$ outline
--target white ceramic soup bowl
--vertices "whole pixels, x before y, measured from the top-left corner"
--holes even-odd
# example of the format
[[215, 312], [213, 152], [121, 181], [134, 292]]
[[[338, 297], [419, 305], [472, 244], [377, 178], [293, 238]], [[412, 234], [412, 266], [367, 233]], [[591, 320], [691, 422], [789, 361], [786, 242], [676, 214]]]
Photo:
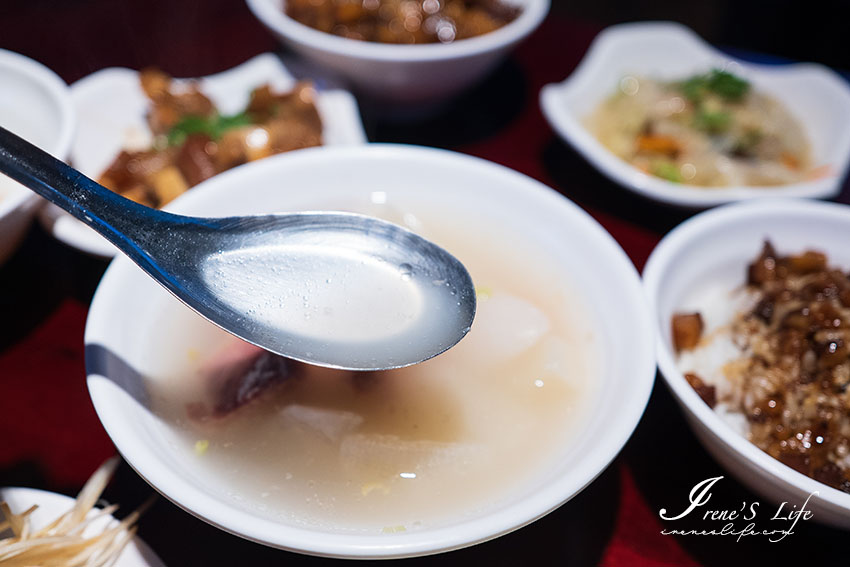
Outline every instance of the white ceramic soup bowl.
[[240, 167], [212, 179], [176, 200], [171, 210], [206, 215], [305, 210], [329, 202], [378, 201], [387, 195], [396, 200], [438, 204], [447, 218], [479, 218], [493, 223], [507, 234], [518, 234], [535, 245], [548, 261], [572, 274], [568, 287], [578, 295], [593, 324], [589, 331], [600, 348], [599, 370], [585, 415], [569, 448], [553, 443], [551, 465], [533, 472], [533, 480], [482, 513], [459, 514], [450, 524], [391, 534], [323, 529], [266, 519], [235, 504], [192, 473], [197, 461], [193, 451], [174, 451], [167, 426], [149, 409], [143, 375], [159, 355], [143, 348], [145, 334], [162, 332], [163, 310], [183, 308], [123, 256], [109, 267], [91, 305], [85, 336], [89, 391], [99, 417], [123, 457], [153, 486], [184, 509], [225, 530], [267, 545], [317, 555], [358, 558], [405, 557], [451, 550], [496, 537], [536, 520], [576, 495], [606, 468], [632, 433], [646, 405], [655, 376], [654, 330], [634, 266], [609, 234], [577, 206], [540, 183], [511, 170], [479, 159], [441, 150], [395, 145], [371, 145], [358, 147], [301, 150]]
[[680, 405], [695, 434], [717, 461], [749, 488], [777, 505], [784, 502], [798, 506], [811, 494], [818, 492], [807, 505], [816, 521], [850, 529], [850, 495], [821, 483], [789, 467], [762, 451], [706, 404], [686, 381], [676, 362], [671, 336], [671, 316], [678, 311], [691, 312], [699, 309], [699, 298], [718, 289], [732, 291], [746, 282], [746, 266], [761, 252], [765, 238], [769, 238], [780, 254], [799, 253], [807, 249], [815, 249], [827, 254], [830, 265], [850, 268], [850, 249], [844, 244], [850, 236], [850, 206], [795, 199], [783, 200], [765, 199], [721, 207], [699, 214], [670, 232], [653, 251], [643, 272], [644, 285], [658, 329], [658, 365], [667, 383]]
[[[73, 138], [75, 119], [67, 85], [54, 73], [43, 65], [25, 56], [9, 51], [0, 49], [0, 125], [24, 138], [60, 159], [67, 157]], [[4, 261], [14, 250], [23, 236], [40, 201], [34, 193], [19, 184], [0, 174], [0, 262]]]
[[476, 83], [495, 67], [510, 50], [538, 27], [548, 12], [550, 0], [507, 0], [523, 9], [518, 18], [501, 28], [483, 35], [446, 44], [395, 45], [355, 40], [337, 36], [314, 29], [287, 16], [285, 12], [286, 0], [247, 0], [247, 4], [256, 17], [284, 43], [306, 59], [349, 80], [358, 92], [399, 105], [417, 106], [438, 104]]

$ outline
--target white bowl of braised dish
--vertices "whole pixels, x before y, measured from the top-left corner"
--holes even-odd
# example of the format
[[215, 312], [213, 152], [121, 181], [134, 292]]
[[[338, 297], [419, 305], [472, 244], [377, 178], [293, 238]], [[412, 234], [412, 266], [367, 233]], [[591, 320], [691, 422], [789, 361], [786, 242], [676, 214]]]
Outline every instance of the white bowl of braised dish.
[[[41, 64], [20, 54], [0, 49], [0, 125], [24, 138], [60, 159], [66, 159], [73, 137], [75, 119], [67, 85], [53, 72]], [[34, 193], [5, 176], [0, 175], [0, 262], [4, 261], [14, 250], [24, 235], [40, 201]]]
[[343, 0], [247, 0], [248, 7], [281, 41], [315, 64], [330, 70], [349, 80], [357, 91], [377, 99], [414, 109], [438, 104], [476, 83], [492, 70], [511, 49], [539, 26], [549, 9], [550, 0], [477, 0], [470, 2], [455, 0], [424, 0], [413, 2], [394, 0], [368, 0], [362, 3]]
[[[184, 509], [221, 528], [260, 543], [311, 554], [355, 558], [403, 557], [441, 552], [488, 540], [528, 524], [573, 497], [605, 469], [633, 431], [647, 402], [655, 372], [653, 327], [634, 267], [610, 235], [577, 206], [530, 178], [483, 160], [440, 150], [392, 145], [369, 145], [360, 147], [308, 149], [277, 156], [217, 176], [176, 200], [170, 210], [201, 215], [238, 214], [335, 208], [384, 217], [428, 237], [458, 257], [470, 271], [477, 289], [477, 313], [471, 331], [457, 346], [426, 363], [387, 372], [353, 373], [294, 363], [244, 344], [198, 318], [121, 256], [110, 266], [93, 299], [85, 336], [88, 385], [98, 416], [125, 459], [153, 486]], [[333, 324], [333, 315], [304, 295], [310, 317]], [[277, 187], [286, 178], [293, 190]]]
[[[350, 93], [337, 89], [321, 89], [309, 81], [297, 81], [276, 55], [267, 52], [220, 73], [195, 79], [174, 79], [156, 69], [135, 70], [123, 68], [102, 69], [74, 83], [69, 90], [80, 123], [69, 154], [74, 166], [89, 177], [127, 197], [152, 207], [161, 207], [206, 178], [233, 167], [277, 153], [317, 145], [344, 145], [365, 143], [366, 139], [356, 102]], [[55, 237], [67, 244], [85, 252], [106, 257], [115, 256], [116, 249], [97, 233], [51, 203], [42, 210], [41, 219]]]
[[850, 89], [842, 78], [828, 68], [815, 64], [757, 65], [739, 61], [713, 48], [683, 25], [659, 22], [616, 25], [601, 32], [576, 70], [563, 83], [546, 85], [540, 95], [542, 110], [553, 129], [603, 174], [625, 187], [652, 199], [685, 207], [707, 207], [738, 200], [769, 196], [828, 198], [840, 192], [850, 158], [850, 131], [842, 126], [850, 119]]
[[693, 429], [708, 451], [744, 484], [774, 503], [800, 506], [813, 494], [807, 505], [816, 521], [850, 528], [850, 369], [850, 252], [843, 244], [850, 235], [850, 206], [815, 201], [775, 199], [729, 205], [697, 215], [668, 234], [654, 250], [643, 272], [644, 286], [659, 326], [658, 365]]

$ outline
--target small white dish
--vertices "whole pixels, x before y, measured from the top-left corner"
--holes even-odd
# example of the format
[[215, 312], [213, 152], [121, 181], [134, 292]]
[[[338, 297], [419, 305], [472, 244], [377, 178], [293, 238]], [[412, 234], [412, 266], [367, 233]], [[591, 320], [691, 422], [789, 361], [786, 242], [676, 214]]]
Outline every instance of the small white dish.
[[[88, 387], [99, 419], [123, 456], [143, 478], [173, 502], [215, 526], [267, 545], [317, 555], [353, 558], [407, 557], [452, 550], [497, 537], [536, 520], [576, 495], [607, 467], [631, 435], [647, 403], [655, 376], [654, 329], [633, 264], [610, 235], [579, 207], [533, 179], [478, 158], [430, 148], [371, 144], [359, 147], [309, 149], [278, 155], [212, 178], [176, 200], [170, 211], [206, 215], [308, 210], [338, 202], [342, 207], [384, 202], [452, 210], [448, 218], [472, 216], [505, 232], [520, 234], [544, 256], [547, 266], [567, 269], [571, 280], [557, 290], [575, 289], [587, 311], [588, 333], [600, 348], [598, 379], [580, 431], [567, 445], [552, 442], [550, 466], [534, 471], [531, 480], [482, 509], [469, 510], [423, 527], [389, 535], [343, 525], [318, 524], [278, 515], [275, 520], [226, 493], [231, 489], [213, 484], [192, 450], [184, 450], [167, 424], [148, 407], [146, 388], [156, 380], [141, 377], [168, 375], [168, 356], [150, 351], [149, 334], [161, 332], [167, 314], [183, 307], [124, 257], [117, 258], [106, 272], [92, 303], [86, 327]], [[300, 191], [279, 191], [270, 180], [286, 179]], [[181, 334], [175, 347], [188, 349], [189, 332]]]
[[499, 29], [483, 35], [446, 44], [397, 45], [349, 39], [314, 29], [291, 18], [285, 13], [285, 0], [247, 0], [248, 6], [257, 18], [284, 43], [312, 63], [330, 70], [349, 80], [357, 91], [393, 105], [400, 109], [405, 107], [412, 110], [426, 106], [432, 108], [476, 83], [495, 67], [510, 50], [538, 27], [548, 12], [551, 0], [507, 0], [523, 10], [516, 19]]
[[[0, 125], [33, 143], [59, 159], [64, 160], [67, 156], [72, 142], [75, 120], [68, 87], [56, 74], [41, 64], [25, 56], [9, 51], [0, 49]], [[22, 239], [37, 208], [41, 202], [35, 193], [6, 177], [0, 173], [0, 264], [9, 257]]]
[[809, 248], [827, 253], [830, 265], [850, 268], [850, 251], [844, 243], [850, 238], [850, 206], [799, 199], [769, 199], [728, 205], [699, 214], [668, 233], [652, 253], [643, 272], [644, 287], [658, 328], [658, 364], [662, 374], [682, 409], [695, 434], [718, 462], [752, 490], [775, 503], [802, 504], [810, 494], [817, 492], [808, 505], [816, 521], [850, 529], [850, 495], [821, 483], [783, 464], [758, 448], [706, 404], [687, 382], [677, 365], [671, 338], [671, 317], [677, 311], [698, 311], [700, 300], [713, 292], [737, 289], [746, 279], [746, 267], [761, 251], [765, 238], [769, 238], [780, 253], [799, 253]]
[[[75, 502], [73, 498], [60, 494], [36, 489], [19, 487], [0, 488], [0, 501], [7, 501], [13, 513], [21, 513], [34, 505], [39, 506], [30, 517], [33, 527], [38, 528], [48, 524], [72, 508]], [[115, 563], [116, 567], [165, 567], [165, 565], [146, 543], [136, 536], [125, 547]], [[95, 534], [118, 522], [114, 518], [107, 516], [96, 519], [87, 530]]]
[[[107, 168], [122, 149], [128, 146], [139, 148], [148, 146], [152, 139], [144, 117], [150, 102], [140, 88], [137, 71], [124, 68], [108, 68], [96, 72], [71, 85], [71, 96], [78, 120], [78, 131], [70, 150], [70, 160], [73, 166], [89, 177], [96, 179]], [[200, 88], [223, 113], [234, 113], [243, 109], [253, 88], [268, 83], [276, 90], [287, 91], [297, 82], [275, 54], [267, 53], [255, 57], [236, 67], [220, 73], [197, 79]], [[316, 104], [323, 124], [324, 145], [358, 145], [367, 141], [356, 101], [349, 92], [335, 90], [319, 90]], [[51, 204], [42, 210], [41, 220], [57, 239], [82, 251], [98, 256], [111, 257], [116, 254], [116, 249], [97, 233], [56, 206]]]
[[[556, 133], [606, 176], [628, 189], [654, 200], [688, 208], [704, 208], [734, 201], [763, 197], [795, 197], [828, 198], [838, 194], [850, 163], [850, 130], [844, 126], [850, 121], [850, 89], [845, 80], [829, 69], [818, 64], [757, 65], [737, 60], [713, 48], [687, 27], [671, 22], [616, 24], [597, 35], [581, 63], [564, 82], [544, 86], [540, 94], [540, 104], [545, 117]], [[752, 82], [754, 88], [768, 94], [783, 103], [804, 126], [811, 145], [815, 167], [825, 165], [830, 169], [824, 176], [810, 181], [775, 187], [732, 187], [706, 188], [673, 183], [645, 173], [622, 160], [602, 145], [586, 127], [584, 121], [600, 103], [613, 94], [618, 83], [625, 75], [643, 76], [664, 80], [673, 80], [708, 71], [713, 68], [728, 68]]]

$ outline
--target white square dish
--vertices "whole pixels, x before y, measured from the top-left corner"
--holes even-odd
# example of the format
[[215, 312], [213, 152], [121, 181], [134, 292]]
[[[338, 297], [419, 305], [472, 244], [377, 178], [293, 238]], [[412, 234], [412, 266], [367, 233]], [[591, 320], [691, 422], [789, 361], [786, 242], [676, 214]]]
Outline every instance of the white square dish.
[[[94, 73], [71, 85], [71, 97], [76, 111], [78, 128], [70, 153], [70, 160], [73, 166], [89, 177], [97, 178], [124, 147], [145, 147], [152, 139], [144, 118], [149, 102], [141, 89], [137, 71], [124, 68], [107, 68]], [[253, 88], [268, 83], [274, 89], [284, 91], [294, 87], [296, 80], [275, 54], [267, 53], [253, 58], [238, 66], [220, 73], [197, 79], [200, 89], [225, 113], [237, 112], [244, 107]], [[359, 145], [367, 142], [356, 101], [350, 92], [335, 90], [318, 90], [317, 105], [323, 126], [324, 145]], [[41, 219], [50, 232], [59, 240], [84, 252], [105, 257], [115, 256], [115, 248], [97, 233], [52, 204], [42, 210]]]
[[[826, 67], [817, 64], [757, 65], [735, 59], [715, 49], [686, 27], [672, 22], [649, 22], [612, 26], [599, 34], [576, 70], [563, 82], [544, 86], [540, 94], [540, 103], [544, 116], [560, 137], [570, 144], [595, 167], [612, 180], [633, 191], [651, 199], [683, 207], [702, 208], [729, 202], [762, 197], [796, 197], [827, 198], [836, 196], [840, 192], [850, 159], [850, 131], [845, 126], [850, 120], [850, 88], [840, 76]], [[586, 127], [584, 121], [599, 104], [613, 93], [618, 82], [626, 75], [644, 76], [662, 80], [673, 80], [708, 71], [713, 68], [730, 69], [750, 81], [755, 88], [778, 100], [802, 123], [810, 142], [815, 167], [825, 166], [827, 173], [815, 179], [782, 186], [760, 187], [747, 186], [701, 187], [675, 183], [647, 174], [619, 158], [602, 145]]]

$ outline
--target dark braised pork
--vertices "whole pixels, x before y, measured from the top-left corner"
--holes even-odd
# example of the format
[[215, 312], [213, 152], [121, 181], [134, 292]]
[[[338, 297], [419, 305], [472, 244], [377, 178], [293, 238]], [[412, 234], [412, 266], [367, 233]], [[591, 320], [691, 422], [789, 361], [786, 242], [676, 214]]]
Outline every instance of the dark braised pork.
[[287, 0], [286, 12], [289, 17], [318, 30], [347, 38], [374, 42], [399, 44], [448, 43], [489, 33], [516, 19], [520, 9], [498, 0]]
[[[779, 255], [770, 242], [765, 242], [761, 254], [747, 267], [747, 286], [754, 295], [754, 307], [736, 317], [731, 326], [732, 338], [744, 353], [743, 357], [726, 365], [724, 372], [732, 387], [729, 396], [719, 400], [745, 415], [749, 423], [751, 441], [772, 456], [802, 473], [850, 494], [850, 319], [850, 276], [841, 270], [829, 267], [826, 255], [816, 251], [807, 251], [797, 255]], [[705, 383], [693, 374], [696, 379], [688, 382], [706, 399]], [[679, 319], [678, 327], [691, 329], [697, 324]], [[689, 331], [682, 344], [691, 344]]]
[[322, 125], [315, 103], [315, 91], [309, 83], [299, 82], [291, 92], [275, 94], [267, 84], [252, 91], [247, 108], [235, 115], [221, 115], [211, 101], [193, 84], [178, 89], [171, 77], [157, 70], [145, 70], [140, 73], [141, 87], [151, 101], [146, 120], [154, 137], [153, 147], [143, 151], [122, 151], [99, 179], [100, 183], [134, 201], [153, 207], [163, 206], [193, 186], [232, 167], [279, 153], [322, 144]]
[[188, 417], [196, 421], [218, 420], [225, 417], [262, 396], [287, 381], [295, 378], [300, 375], [303, 365], [295, 361], [276, 355], [254, 346], [244, 343], [232, 349], [214, 361], [212, 368], [203, 371], [207, 402], [189, 404], [186, 408]]

